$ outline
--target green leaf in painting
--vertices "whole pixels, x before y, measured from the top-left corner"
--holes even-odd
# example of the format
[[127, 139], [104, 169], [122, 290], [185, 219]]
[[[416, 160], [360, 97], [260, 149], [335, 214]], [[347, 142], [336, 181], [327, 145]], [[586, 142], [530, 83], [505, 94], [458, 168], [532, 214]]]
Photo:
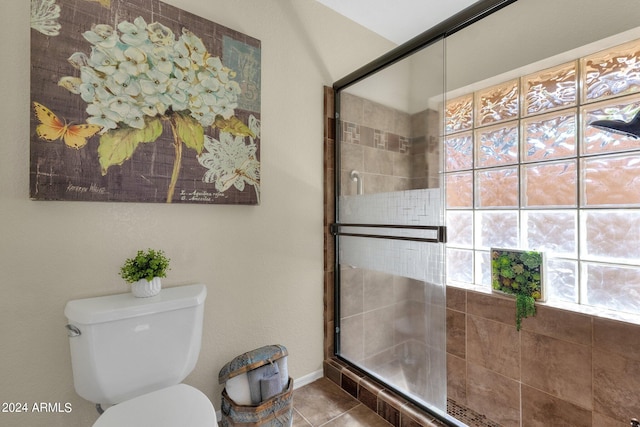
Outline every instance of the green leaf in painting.
[[156, 140], [162, 133], [163, 129], [161, 121], [159, 117], [155, 117], [145, 119], [145, 127], [141, 129], [132, 128], [128, 127], [111, 130], [100, 137], [98, 152], [102, 175], [106, 175], [108, 168], [115, 165], [120, 165], [125, 161], [131, 158], [139, 143], [152, 142]]
[[184, 143], [188, 147], [195, 150], [199, 156], [202, 152], [204, 147], [204, 130], [201, 124], [196, 120], [193, 117], [181, 114], [175, 114], [175, 125], [178, 136]]

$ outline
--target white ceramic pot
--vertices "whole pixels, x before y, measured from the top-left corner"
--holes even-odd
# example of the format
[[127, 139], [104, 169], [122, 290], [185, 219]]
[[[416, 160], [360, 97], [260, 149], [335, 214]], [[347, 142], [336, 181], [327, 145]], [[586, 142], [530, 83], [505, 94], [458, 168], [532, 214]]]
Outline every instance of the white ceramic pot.
[[141, 298], [151, 297], [156, 295], [160, 292], [161, 288], [161, 277], [155, 277], [150, 281], [143, 279], [138, 281], [131, 284], [131, 290], [134, 296]]

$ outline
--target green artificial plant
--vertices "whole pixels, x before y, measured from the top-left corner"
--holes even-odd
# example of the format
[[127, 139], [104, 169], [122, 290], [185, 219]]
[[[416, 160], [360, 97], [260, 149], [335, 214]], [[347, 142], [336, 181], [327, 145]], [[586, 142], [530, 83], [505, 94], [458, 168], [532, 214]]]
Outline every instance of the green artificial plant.
[[492, 249], [492, 289], [516, 296], [516, 328], [520, 331], [522, 319], [536, 314], [535, 301], [542, 299], [542, 253], [533, 251], [523, 251]]
[[139, 280], [144, 279], [150, 281], [155, 277], [166, 277], [166, 273], [169, 268], [170, 259], [166, 256], [162, 250], [147, 249], [147, 251], [139, 250], [134, 258], [127, 258], [120, 270], [120, 276], [128, 283], [133, 283]]

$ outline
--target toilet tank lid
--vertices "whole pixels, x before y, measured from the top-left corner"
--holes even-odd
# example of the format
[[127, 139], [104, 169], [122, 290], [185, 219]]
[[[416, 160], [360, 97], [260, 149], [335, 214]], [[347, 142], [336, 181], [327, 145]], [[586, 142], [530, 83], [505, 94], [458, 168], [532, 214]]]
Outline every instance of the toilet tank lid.
[[81, 324], [93, 324], [146, 315], [155, 313], [191, 307], [203, 304], [206, 297], [206, 286], [202, 284], [191, 285], [167, 288], [163, 289], [158, 295], [146, 298], [138, 298], [129, 293], [73, 300], [66, 304], [64, 312], [69, 321]]

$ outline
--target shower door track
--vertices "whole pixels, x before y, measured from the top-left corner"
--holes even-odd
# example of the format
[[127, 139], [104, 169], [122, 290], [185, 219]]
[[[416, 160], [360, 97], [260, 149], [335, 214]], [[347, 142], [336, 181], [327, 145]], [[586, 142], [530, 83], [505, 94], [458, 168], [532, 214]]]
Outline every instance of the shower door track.
[[423, 401], [416, 399], [405, 391], [391, 384], [378, 374], [370, 371], [338, 354], [333, 356], [348, 366], [350, 369], [377, 383], [386, 389], [393, 392], [398, 395], [408, 402], [421, 409], [449, 427], [470, 427], [467, 425], [446, 412], [444, 412], [434, 407], [426, 405]]

